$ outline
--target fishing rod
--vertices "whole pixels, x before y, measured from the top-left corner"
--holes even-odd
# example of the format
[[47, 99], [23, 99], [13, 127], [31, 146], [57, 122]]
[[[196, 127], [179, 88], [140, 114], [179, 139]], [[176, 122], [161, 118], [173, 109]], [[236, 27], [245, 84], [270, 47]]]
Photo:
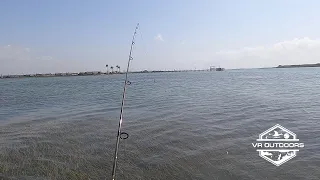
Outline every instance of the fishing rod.
[[[115, 151], [114, 156], [113, 166], [112, 173], [112, 180], [115, 180], [116, 171], [117, 163], [117, 158], [119, 146], [120, 139], [126, 139], [130, 136], [127, 133], [123, 132], [121, 132], [121, 128], [123, 119], [123, 112], [125, 97], [126, 89], [127, 85], [130, 85], [131, 83], [132, 82], [128, 81], [128, 74], [130, 65], [130, 61], [133, 60], [132, 55], [133, 47], [135, 43], [135, 36], [136, 36], [139, 25], [139, 23], [138, 23], [135, 29], [132, 40], [130, 49], [129, 58], [125, 75], [125, 80], [123, 90], [121, 107], [120, 114], [120, 118], [118, 128], [116, 143]], [[125, 135], [125, 137], [121, 137], [121, 135]]]

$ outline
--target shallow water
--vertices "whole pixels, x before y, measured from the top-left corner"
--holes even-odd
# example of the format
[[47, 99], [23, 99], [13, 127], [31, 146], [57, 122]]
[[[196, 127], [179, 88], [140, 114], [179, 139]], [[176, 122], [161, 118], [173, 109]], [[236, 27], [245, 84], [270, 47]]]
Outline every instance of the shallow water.
[[[196, 72], [129, 74], [132, 84], [128, 87], [123, 126], [123, 130], [131, 135], [128, 140], [121, 140], [117, 174], [118, 179], [156, 179], [251, 180], [266, 179], [285, 180], [306, 179], [311, 180], [320, 178], [320, 68], [299, 68], [297, 69], [270, 69], [230, 70], [223, 72]], [[11, 79], [0, 80], [0, 179], [110, 179], [124, 75], [106, 76]], [[292, 159], [279, 167], [275, 166], [260, 157], [252, 145], [261, 133], [277, 123], [296, 133], [301, 142], [305, 143], [305, 147]]]

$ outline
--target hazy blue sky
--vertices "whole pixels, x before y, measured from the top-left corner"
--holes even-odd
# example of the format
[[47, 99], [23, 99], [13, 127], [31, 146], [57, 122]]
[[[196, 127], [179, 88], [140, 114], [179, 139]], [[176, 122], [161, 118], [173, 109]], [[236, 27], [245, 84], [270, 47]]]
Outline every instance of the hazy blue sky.
[[229, 68], [244, 68], [276, 66], [280, 64], [311, 63], [320, 62], [320, 25], [319, 21], [320, 13], [320, 1], [269, 0], [265, 1], [255, 0], [223, 0], [219, 1], [211, 0], [168, 0], [150, 1], [133, 0], [127, 1], [87, 0], [1, 0], [0, 11], [0, 74], [13, 74], [41, 72], [54, 72], [100, 70], [105, 70], [105, 64], [124, 67], [128, 59], [131, 37], [137, 22], [141, 25], [137, 39], [132, 70], [177, 69], [195, 69], [208, 68], [213, 65]]

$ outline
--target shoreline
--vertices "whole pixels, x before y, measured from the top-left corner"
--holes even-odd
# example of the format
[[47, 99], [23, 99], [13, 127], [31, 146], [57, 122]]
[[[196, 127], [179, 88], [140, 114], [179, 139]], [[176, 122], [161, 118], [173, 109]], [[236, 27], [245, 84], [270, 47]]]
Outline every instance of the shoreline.
[[293, 65], [280, 65], [276, 67], [273, 68], [296, 68], [311, 67], [320, 67], [320, 63], [315, 63], [317, 64], [307, 64]]
[[[1, 79], [23, 78], [35, 78], [44, 77], [42, 78], [49, 77], [61, 77], [80, 76], [91, 76], [108, 75], [125, 74], [125, 72], [116, 72], [110, 73], [98, 71], [91, 71], [89, 72], [70, 73], [46, 73], [42, 74], [42, 73], [33, 74], [29, 74], [11, 75], [1, 75], [0, 78]], [[205, 71], [211, 71], [206, 69], [207, 70], [181, 70], [163, 71], [145, 71], [147, 70], [141, 71], [136, 71], [128, 72], [129, 74], [136, 73], [158, 73], [177, 72], [186, 72]]]

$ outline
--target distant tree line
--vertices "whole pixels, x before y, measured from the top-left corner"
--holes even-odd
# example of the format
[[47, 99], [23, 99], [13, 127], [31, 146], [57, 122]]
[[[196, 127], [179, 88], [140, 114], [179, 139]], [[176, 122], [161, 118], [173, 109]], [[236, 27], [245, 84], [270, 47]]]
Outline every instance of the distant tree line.
[[121, 73], [120, 68], [120, 66], [118, 65], [114, 66], [116, 67], [116, 69], [114, 72], [114, 67], [112, 66], [110, 66], [111, 72], [109, 72], [109, 66], [110, 65], [106, 64], [107, 74], [120, 73]]

